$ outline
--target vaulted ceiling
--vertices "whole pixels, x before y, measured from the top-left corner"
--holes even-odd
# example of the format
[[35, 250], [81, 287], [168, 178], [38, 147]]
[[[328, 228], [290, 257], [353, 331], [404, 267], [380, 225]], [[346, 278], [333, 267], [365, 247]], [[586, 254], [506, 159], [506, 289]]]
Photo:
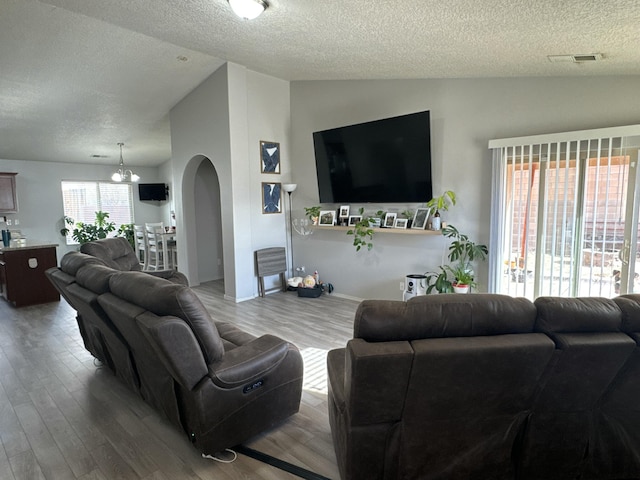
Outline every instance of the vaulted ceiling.
[[[238, 63], [250, 69], [287, 80], [456, 78], [485, 77], [621, 75], [640, 75], [640, 3], [636, 0], [394, 0], [268, 0], [270, 7], [257, 20], [245, 21], [234, 16], [226, 0], [0, 0], [0, 159], [116, 163], [119, 153], [117, 142], [125, 142], [125, 162], [130, 166], [159, 165], [170, 158], [168, 111], [173, 106], [226, 61]], [[601, 54], [603, 58], [594, 62], [550, 62], [548, 55]]]

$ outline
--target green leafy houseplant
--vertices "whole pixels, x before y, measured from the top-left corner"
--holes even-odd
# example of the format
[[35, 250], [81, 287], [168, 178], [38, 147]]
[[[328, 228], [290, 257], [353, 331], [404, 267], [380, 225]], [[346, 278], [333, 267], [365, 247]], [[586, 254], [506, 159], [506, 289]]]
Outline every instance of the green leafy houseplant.
[[[362, 247], [366, 247], [369, 252], [373, 247], [372, 239], [375, 231], [371, 228], [371, 224], [375, 221], [375, 218], [370, 216], [363, 216], [364, 208], [360, 208], [359, 211], [360, 216], [362, 216], [361, 220], [355, 223], [354, 228], [348, 230], [346, 235], [354, 235], [353, 244], [358, 252]], [[369, 240], [367, 242], [367, 236]]]
[[311, 207], [304, 207], [305, 213], [310, 220], [315, 224], [320, 215], [321, 207], [319, 206], [315, 206]]
[[135, 237], [134, 224], [121, 224], [117, 231], [118, 235], [126, 238], [134, 249], [135, 251]]
[[440, 293], [452, 293], [454, 284], [464, 285], [468, 285], [472, 288], [477, 288], [477, 283], [474, 279], [474, 272], [472, 266], [472, 262], [478, 260], [482, 261], [486, 260], [488, 253], [488, 247], [483, 244], [478, 244], [470, 240], [468, 235], [460, 233], [456, 227], [450, 225], [442, 229], [442, 233], [445, 237], [453, 239], [448, 249], [448, 258], [451, 264], [439, 266], [437, 271], [427, 272], [425, 274], [427, 278], [427, 293], [432, 293], [434, 290]]
[[75, 222], [72, 218], [65, 216], [64, 220], [66, 225], [69, 225], [69, 228], [65, 227], [60, 232], [63, 236], [67, 236], [70, 230], [70, 227], [74, 227], [72, 231], [72, 238], [82, 245], [82, 244], [102, 238], [106, 238], [109, 233], [115, 231], [116, 229], [115, 223], [107, 221], [110, 213], [99, 211], [95, 213], [95, 220], [93, 224], [81, 222]]
[[439, 212], [440, 210], [447, 211], [450, 206], [455, 206], [456, 202], [456, 195], [454, 191], [448, 190], [441, 195], [433, 198], [426, 203], [426, 207], [434, 209]]

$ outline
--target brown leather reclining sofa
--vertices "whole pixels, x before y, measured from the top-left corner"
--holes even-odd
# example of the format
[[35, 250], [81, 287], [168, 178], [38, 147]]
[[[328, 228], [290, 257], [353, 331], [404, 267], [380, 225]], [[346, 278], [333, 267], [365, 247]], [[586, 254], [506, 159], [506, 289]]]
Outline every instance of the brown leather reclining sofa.
[[540, 297], [535, 301], [491, 294], [453, 295], [420, 296], [407, 302], [366, 300], [359, 307], [354, 320], [354, 338], [343, 348], [328, 352], [329, 404], [330, 424], [342, 480], [407, 479], [526, 479], [547, 480], [640, 478], [640, 294], [613, 299]]
[[183, 284], [180, 276], [172, 275], [167, 279], [139, 271], [121, 271], [106, 265], [99, 258], [74, 252], [64, 255], [59, 268], [47, 270], [48, 276], [61, 293], [78, 312], [78, 323], [87, 349], [113, 371], [117, 377], [181, 430], [201, 453], [212, 454], [241, 443], [255, 435], [278, 424], [298, 411], [301, 396], [303, 368], [301, 355], [294, 345], [272, 335], [253, 336], [228, 323], [215, 322], [192, 290]]

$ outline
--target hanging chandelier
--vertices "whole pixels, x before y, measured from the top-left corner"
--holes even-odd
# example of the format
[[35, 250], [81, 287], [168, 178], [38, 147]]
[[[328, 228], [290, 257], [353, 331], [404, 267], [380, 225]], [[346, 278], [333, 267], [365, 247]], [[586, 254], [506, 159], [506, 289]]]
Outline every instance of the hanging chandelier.
[[122, 149], [125, 143], [118, 143], [120, 150], [120, 158], [119, 167], [117, 171], [112, 175], [111, 179], [116, 182], [136, 182], [141, 178], [130, 169], [125, 169], [122, 153]]

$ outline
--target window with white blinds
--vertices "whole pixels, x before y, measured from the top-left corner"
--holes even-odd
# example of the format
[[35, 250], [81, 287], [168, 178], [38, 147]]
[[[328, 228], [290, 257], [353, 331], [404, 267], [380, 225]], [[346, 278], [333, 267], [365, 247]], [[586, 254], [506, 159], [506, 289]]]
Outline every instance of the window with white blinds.
[[490, 143], [494, 161], [490, 279], [491, 291], [533, 299], [542, 295], [565, 296], [597, 296], [612, 297], [622, 293], [638, 292], [640, 288], [636, 272], [640, 272], [640, 260], [637, 256], [639, 232], [636, 182], [640, 126], [607, 129], [515, 139], [495, 140]]
[[[134, 223], [132, 184], [82, 181], [61, 181], [63, 200], [64, 216], [72, 218], [75, 222], [94, 223], [96, 212], [100, 211], [109, 213], [108, 221], [115, 223], [117, 229], [120, 225]], [[77, 244], [72, 238], [70, 233], [67, 237], [67, 244]], [[113, 231], [112, 235], [117, 234]]]

